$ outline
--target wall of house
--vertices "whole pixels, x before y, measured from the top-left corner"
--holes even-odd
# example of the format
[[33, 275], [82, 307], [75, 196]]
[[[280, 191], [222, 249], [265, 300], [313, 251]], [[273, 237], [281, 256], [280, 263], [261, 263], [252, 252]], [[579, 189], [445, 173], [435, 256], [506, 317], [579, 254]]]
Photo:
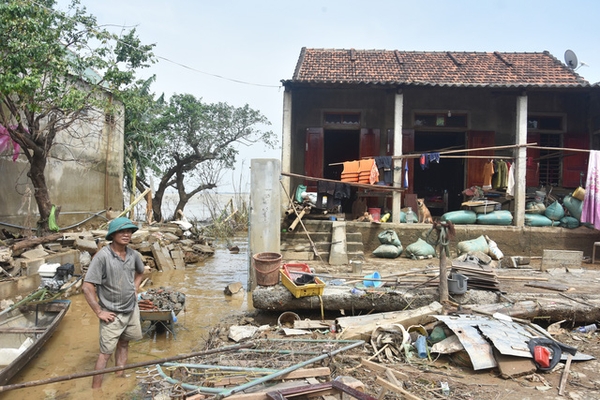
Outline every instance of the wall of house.
[[[62, 131], [58, 134], [46, 167], [46, 177], [51, 199], [54, 204], [62, 206], [58, 223], [62, 227], [77, 223], [88, 216], [88, 212], [94, 213], [110, 208], [118, 210], [123, 208], [123, 189], [124, 110], [122, 106], [117, 104], [114, 119], [107, 121], [103, 112], [90, 112], [86, 121], [75, 125], [68, 131]], [[29, 164], [22, 154], [16, 162], [3, 154], [0, 158], [0, 221], [14, 225], [34, 227], [38, 218], [35, 200], [32, 195], [32, 187], [27, 175]]]

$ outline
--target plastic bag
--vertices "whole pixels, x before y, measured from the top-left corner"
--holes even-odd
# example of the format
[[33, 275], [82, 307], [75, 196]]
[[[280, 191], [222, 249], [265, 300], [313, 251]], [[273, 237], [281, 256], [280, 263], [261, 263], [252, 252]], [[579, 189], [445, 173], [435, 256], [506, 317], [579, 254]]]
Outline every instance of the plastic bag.
[[457, 246], [458, 248], [458, 253], [460, 254], [478, 251], [480, 251], [485, 254], [489, 254], [489, 246], [487, 241], [483, 235], [475, 239], [459, 242]]
[[413, 243], [406, 247], [404, 253], [406, 257], [415, 259], [430, 258], [437, 256], [436, 252], [432, 245], [431, 245], [422, 239], [420, 237], [417, 242]]

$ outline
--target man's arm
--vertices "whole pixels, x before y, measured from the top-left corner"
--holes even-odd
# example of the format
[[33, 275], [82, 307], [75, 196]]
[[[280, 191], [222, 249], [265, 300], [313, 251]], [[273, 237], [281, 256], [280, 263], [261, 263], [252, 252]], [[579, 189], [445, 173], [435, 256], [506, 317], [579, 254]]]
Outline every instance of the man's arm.
[[84, 282], [82, 286], [82, 290], [84, 294], [86, 300], [92, 310], [98, 317], [101, 320], [108, 323], [113, 321], [115, 317], [114, 313], [102, 310], [102, 309], [97, 300], [96, 288], [95, 285], [89, 282]]

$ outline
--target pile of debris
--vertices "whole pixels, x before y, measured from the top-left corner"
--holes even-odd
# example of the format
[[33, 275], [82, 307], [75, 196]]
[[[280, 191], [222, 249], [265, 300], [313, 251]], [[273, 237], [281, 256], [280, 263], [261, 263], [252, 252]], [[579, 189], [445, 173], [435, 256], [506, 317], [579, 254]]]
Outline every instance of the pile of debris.
[[[104, 239], [108, 231], [100, 229], [80, 232], [68, 232], [53, 234], [48, 236], [23, 239], [9, 238], [3, 241], [0, 250], [0, 274], [5, 278], [11, 279], [36, 273], [39, 266], [54, 259], [60, 259], [62, 254], [74, 250], [80, 250], [75, 260], [70, 261], [80, 261], [82, 268], [81, 273], [85, 273], [92, 256], [104, 246], [110, 243]], [[174, 221], [173, 223], [156, 224], [142, 227], [132, 235], [129, 247], [139, 252], [145, 265], [151, 270], [167, 271], [174, 269], [182, 269], [189, 265], [195, 264], [214, 254], [214, 249], [208, 240], [190, 232]]]
[[151, 289], [138, 295], [138, 304], [141, 311], [173, 311], [177, 313], [183, 309], [185, 304], [185, 294], [167, 289], [163, 287]]

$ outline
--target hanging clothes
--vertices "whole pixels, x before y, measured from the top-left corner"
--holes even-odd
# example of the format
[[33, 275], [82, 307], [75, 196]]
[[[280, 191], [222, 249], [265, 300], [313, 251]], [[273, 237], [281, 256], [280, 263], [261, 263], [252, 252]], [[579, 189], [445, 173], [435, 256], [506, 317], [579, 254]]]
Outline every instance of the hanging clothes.
[[408, 160], [404, 160], [405, 163], [404, 168], [404, 172], [403, 187], [407, 189], [409, 186], [409, 171]]
[[586, 191], [582, 206], [581, 223], [593, 223], [595, 230], [600, 230], [600, 151], [594, 150], [590, 150], [588, 165], [588, 170], [586, 182]]
[[508, 168], [507, 179], [507, 186], [506, 191], [507, 195], [514, 196], [515, 176], [515, 172], [514, 163], [510, 163]]
[[485, 164], [483, 170], [483, 184], [482, 188], [485, 190], [486, 189], [492, 189], [492, 177], [494, 174], [494, 167], [493, 160], [491, 160], [491, 161]]
[[498, 160], [496, 164], [496, 173], [493, 177], [493, 189], [503, 189], [507, 187], [508, 172], [507, 163], [503, 160]]
[[391, 156], [376, 156], [375, 161], [377, 166], [383, 173], [383, 182], [387, 185], [391, 185], [393, 182], [393, 160]]

